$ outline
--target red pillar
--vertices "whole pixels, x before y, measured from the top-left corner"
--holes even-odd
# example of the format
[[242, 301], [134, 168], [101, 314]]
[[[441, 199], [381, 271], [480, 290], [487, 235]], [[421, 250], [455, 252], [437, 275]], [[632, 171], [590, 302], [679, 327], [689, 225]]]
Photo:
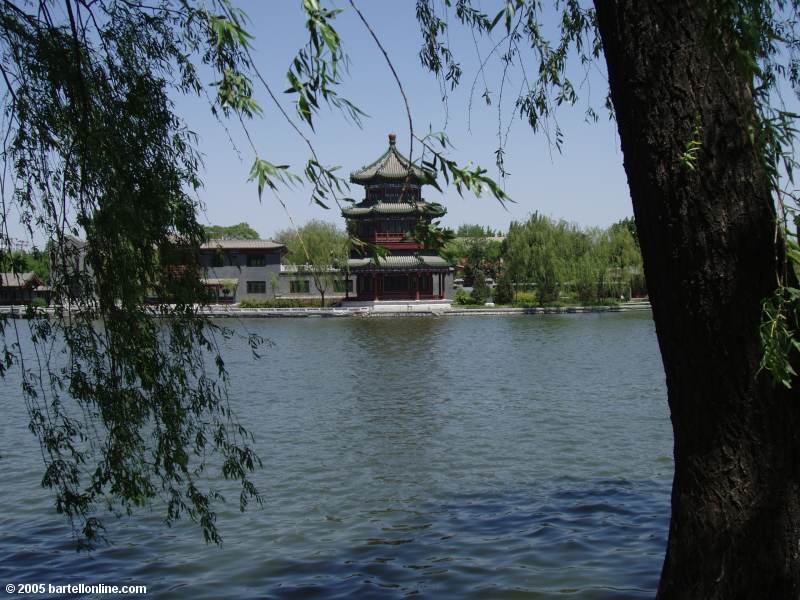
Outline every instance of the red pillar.
[[416, 275], [416, 290], [415, 288], [416, 296], [416, 300], [420, 300], [420, 277], [418, 272]]

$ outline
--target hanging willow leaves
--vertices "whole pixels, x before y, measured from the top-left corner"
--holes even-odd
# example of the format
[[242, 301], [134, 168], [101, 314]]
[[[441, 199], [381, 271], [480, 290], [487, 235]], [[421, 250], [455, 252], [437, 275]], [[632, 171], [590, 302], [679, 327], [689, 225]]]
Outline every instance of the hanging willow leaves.
[[[45, 240], [51, 253], [54, 318], [28, 321], [35, 352], [23, 351], [8, 320], [1, 322], [3, 369], [18, 367], [32, 431], [40, 441], [46, 468], [41, 483], [54, 491], [56, 509], [68, 517], [82, 541], [91, 544], [103, 533], [98, 509], [128, 512], [139, 506], [157, 506], [168, 523], [186, 515], [199, 524], [206, 540], [220, 542], [214, 506], [221, 497], [203, 472], [212, 463], [222, 476], [240, 482], [240, 507], [261, 499], [248, 474], [260, 464], [250, 445], [251, 434], [238, 423], [228, 403], [227, 373], [219, 347], [232, 333], [199, 315], [195, 306], [205, 295], [193, 259], [206, 234], [197, 220], [198, 157], [195, 136], [176, 115], [169, 93], [216, 88], [215, 110], [247, 115], [258, 114], [243, 50], [249, 42], [240, 13], [223, 0], [198, 8], [187, 2], [134, 3], [70, 0], [56, 13], [49, 2], [0, 3], [0, 67], [6, 87], [3, 109], [8, 127], [3, 154], [5, 170], [0, 258], [3, 270], [14, 270], [8, 221], [17, 213], [31, 240]], [[218, 79], [205, 84], [198, 78], [196, 64], [204, 64]], [[148, 305], [152, 296], [170, 299], [170, 304]], [[255, 353], [261, 341], [255, 335], [246, 340]], [[268, 176], [281, 178], [281, 168]]]

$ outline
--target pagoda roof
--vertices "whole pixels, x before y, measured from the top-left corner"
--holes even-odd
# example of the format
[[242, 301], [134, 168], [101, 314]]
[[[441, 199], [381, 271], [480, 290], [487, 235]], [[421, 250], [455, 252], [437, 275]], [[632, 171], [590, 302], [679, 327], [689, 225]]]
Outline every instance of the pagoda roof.
[[440, 203], [429, 203], [424, 201], [416, 202], [402, 201], [404, 202], [377, 202], [363, 201], [348, 208], [342, 208], [342, 215], [347, 218], [368, 216], [407, 215], [418, 214], [427, 215], [435, 218], [443, 216], [447, 211]]
[[389, 148], [374, 162], [351, 173], [350, 178], [351, 183], [363, 185], [370, 183], [387, 182], [406, 182], [416, 184], [425, 184], [435, 179], [435, 175], [432, 171], [418, 167], [412, 163], [396, 149], [396, 134], [389, 134]]
[[450, 263], [445, 259], [437, 255], [431, 255], [413, 254], [411, 255], [391, 255], [384, 257], [376, 257], [352, 258], [348, 260], [348, 266], [351, 271], [372, 271], [395, 270], [415, 270], [448, 269], [451, 267]]

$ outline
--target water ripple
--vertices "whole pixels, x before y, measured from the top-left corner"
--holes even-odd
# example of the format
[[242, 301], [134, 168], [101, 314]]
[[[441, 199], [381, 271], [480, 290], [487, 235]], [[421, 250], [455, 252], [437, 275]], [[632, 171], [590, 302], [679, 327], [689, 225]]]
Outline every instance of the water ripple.
[[[75, 553], [69, 528], [53, 510], [52, 500], [41, 487], [36, 445], [25, 429], [25, 411], [11, 380], [0, 391], [0, 444], [5, 480], [0, 500], [9, 509], [0, 514], [0, 580], [10, 582], [144, 584], [156, 598], [407, 598], [651, 598], [657, 585], [666, 538], [671, 473], [671, 442], [662, 371], [651, 321], [642, 315], [555, 315], [539, 318], [327, 320], [255, 321], [247, 326], [275, 342], [262, 363], [251, 363], [245, 347], [228, 351], [234, 406], [254, 433], [265, 467], [255, 477], [266, 498], [265, 507], [240, 514], [233, 505], [220, 507], [219, 522], [225, 541], [222, 547], [203, 545], [197, 528], [186, 521], [165, 529], [157, 510], [107, 522], [110, 544], [89, 555]], [[222, 492], [234, 490], [220, 480]]]

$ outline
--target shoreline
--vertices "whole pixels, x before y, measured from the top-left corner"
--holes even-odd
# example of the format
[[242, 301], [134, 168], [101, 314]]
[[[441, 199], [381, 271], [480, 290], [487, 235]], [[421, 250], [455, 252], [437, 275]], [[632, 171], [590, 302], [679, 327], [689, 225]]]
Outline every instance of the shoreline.
[[[648, 301], [622, 303], [612, 306], [597, 306], [529, 307], [525, 308], [505, 307], [460, 308], [451, 305], [438, 307], [434, 305], [421, 306], [405, 305], [403, 309], [387, 310], [376, 310], [366, 307], [340, 308], [336, 307], [316, 308], [241, 308], [222, 305], [210, 306], [197, 312], [199, 315], [217, 318], [375, 318], [398, 317], [491, 316], [565, 314], [586, 314], [593, 313], [647, 311], [652, 310]], [[0, 315], [8, 315], [12, 318], [26, 318], [27, 306], [0, 306]], [[36, 308], [37, 316], [52, 317], [54, 313], [53, 308]]]

